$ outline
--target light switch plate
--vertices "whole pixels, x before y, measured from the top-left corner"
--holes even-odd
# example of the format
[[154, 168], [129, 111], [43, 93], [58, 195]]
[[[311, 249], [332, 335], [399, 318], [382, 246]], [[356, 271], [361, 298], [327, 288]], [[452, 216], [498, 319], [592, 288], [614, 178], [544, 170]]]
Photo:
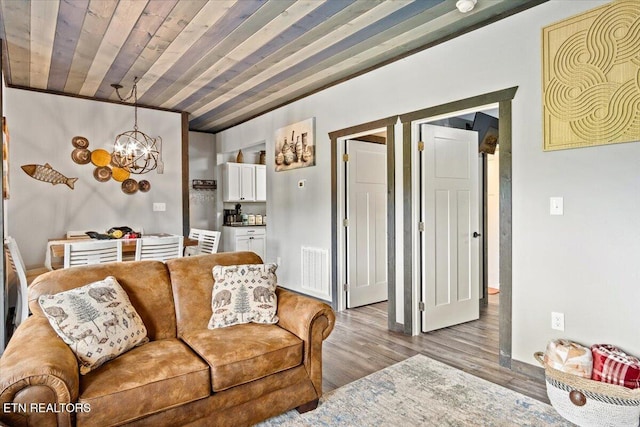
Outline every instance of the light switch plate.
[[563, 197], [550, 197], [550, 215], [563, 215]]

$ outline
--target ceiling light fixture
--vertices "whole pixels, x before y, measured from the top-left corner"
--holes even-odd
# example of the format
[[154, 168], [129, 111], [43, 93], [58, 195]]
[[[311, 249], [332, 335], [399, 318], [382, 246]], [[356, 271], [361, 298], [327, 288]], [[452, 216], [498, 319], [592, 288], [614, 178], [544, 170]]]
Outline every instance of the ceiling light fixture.
[[116, 91], [117, 96], [123, 103], [134, 97], [134, 126], [133, 130], [124, 132], [116, 136], [111, 162], [115, 166], [125, 169], [134, 174], [144, 174], [157, 168], [158, 164], [160, 137], [152, 138], [138, 130], [137, 117], [137, 84], [138, 78], [135, 76], [133, 86], [128, 96], [122, 97], [119, 91], [123, 86], [119, 84], [113, 84], [111, 85]]
[[455, 3], [457, 8], [461, 13], [465, 13], [469, 12], [474, 9], [475, 6], [477, 2], [477, 0], [459, 0]]

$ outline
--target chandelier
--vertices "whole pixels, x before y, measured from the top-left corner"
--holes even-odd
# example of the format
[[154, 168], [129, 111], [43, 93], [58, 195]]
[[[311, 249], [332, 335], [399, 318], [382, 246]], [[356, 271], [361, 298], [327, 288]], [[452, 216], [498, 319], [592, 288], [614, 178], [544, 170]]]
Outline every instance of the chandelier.
[[160, 137], [152, 138], [138, 129], [137, 118], [137, 84], [138, 78], [135, 76], [133, 86], [129, 95], [125, 97], [121, 96], [119, 91], [123, 86], [116, 84], [111, 85], [116, 91], [117, 96], [123, 103], [134, 97], [134, 125], [133, 130], [126, 131], [116, 136], [113, 151], [111, 157], [111, 161], [114, 166], [125, 169], [134, 174], [144, 174], [157, 168], [158, 164], [159, 150], [162, 141]]

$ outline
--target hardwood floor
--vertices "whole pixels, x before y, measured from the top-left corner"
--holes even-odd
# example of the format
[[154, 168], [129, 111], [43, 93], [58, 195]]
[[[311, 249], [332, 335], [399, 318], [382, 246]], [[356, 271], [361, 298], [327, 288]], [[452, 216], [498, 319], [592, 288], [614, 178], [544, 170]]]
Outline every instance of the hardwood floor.
[[481, 308], [481, 315], [479, 320], [415, 336], [408, 336], [401, 333], [392, 332], [387, 329], [387, 302], [380, 303], [336, 313], [336, 324], [332, 333], [323, 344], [323, 387], [325, 392], [332, 390], [419, 353], [427, 356], [474, 375], [549, 404], [544, 381], [498, 366], [498, 295], [489, 295], [489, 305], [485, 308]]

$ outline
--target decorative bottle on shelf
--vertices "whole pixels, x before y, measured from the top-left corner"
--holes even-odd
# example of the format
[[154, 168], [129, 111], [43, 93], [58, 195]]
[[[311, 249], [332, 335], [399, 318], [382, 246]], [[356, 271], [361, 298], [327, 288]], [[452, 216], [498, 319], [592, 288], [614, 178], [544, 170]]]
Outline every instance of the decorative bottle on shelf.
[[259, 164], [263, 165], [266, 164], [266, 151], [260, 151], [259, 160]]
[[236, 160], [237, 163], [243, 163], [244, 161], [244, 156], [241, 149], [240, 149], [237, 155]]

